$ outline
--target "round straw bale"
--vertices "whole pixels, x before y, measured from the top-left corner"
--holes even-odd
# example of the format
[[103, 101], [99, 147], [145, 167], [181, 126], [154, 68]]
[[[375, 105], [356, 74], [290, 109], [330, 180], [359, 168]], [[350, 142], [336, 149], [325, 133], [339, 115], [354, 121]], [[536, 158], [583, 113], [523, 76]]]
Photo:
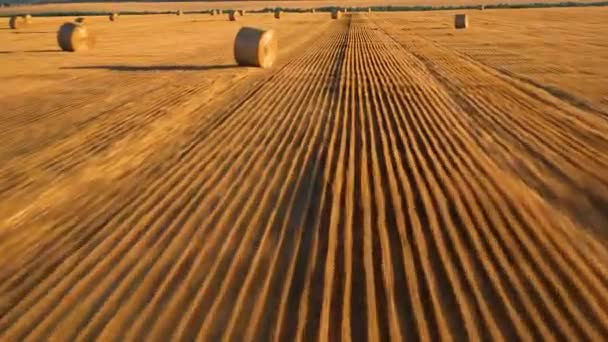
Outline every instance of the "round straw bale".
[[369, 13], [373, 12], [372, 11], [371, 7], [368, 7], [367, 12]]
[[245, 10], [238, 10], [238, 14], [241, 16], [244, 16], [246, 12]]
[[82, 17], [79, 17], [75, 19], [75, 22], [78, 23], [82, 25], [86, 23], [87, 22], [86, 18]]
[[278, 44], [275, 32], [272, 30], [264, 30], [248, 27], [242, 27], [237, 34], [234, 46], [234, 53], [237, 63], [242, 66], [256, 66], [264, 68], [267, 68], [272, 66], [276, 58], [278, 50]]
[[485, 6], [483, 4], [481, 5], [480, 6], [480, 10], [483, 10], [481, 11], [485, 10]]
[[342, 15], [342, 12], [337, 9], [333, 9], [331, 13], [331, 18], [334, 19], [340, 19]]
[[466, 14], [456, 14], [455, 17], [455, 28], [458, 29], [464, 29], [468, 27], [468, 20]]
[[116, 21], [118, 19], [119, 15], [118, 13], [113, 13], [109, 15], [109, 20], [112, 21]]
[[177, 16], [182, 16], [183, 15], [183, 11], [182, 10], [178, 10], [176, 13]]
[[30, 14], [26, 14], [24, 17], [27, 22], [30, 23], [32, 20], [32, 16]]
[[282, 11], [280, 9], [276, 9], [274, 12], [274, 18], [276, 19], [280, 19]]
[[311, 13], [316, 13], [316, 11], [313, 7], [311, 10]]
[[19, 29], [27, 26], [31, 23], [27, 20], [25, 16], [12, 16], [9, 21], [9, 27], [12, 29]]
[[62, 50], [75, 52], [78, 51], [83, 51], [93, 49], [96, 41], [95, 36], [83, 25], [71, 22], [65, 22], [59, 29], [57, 36], [58, 43]]
[[236, 11], [232, 10], [229, 13], [229, 20], [232, 21], [236, 21], [237, 19], [236, 15]]
[[215, 12], [215, 11], [216, 10], [211, 10], [210, 13], [213, 17], [216, 13]]

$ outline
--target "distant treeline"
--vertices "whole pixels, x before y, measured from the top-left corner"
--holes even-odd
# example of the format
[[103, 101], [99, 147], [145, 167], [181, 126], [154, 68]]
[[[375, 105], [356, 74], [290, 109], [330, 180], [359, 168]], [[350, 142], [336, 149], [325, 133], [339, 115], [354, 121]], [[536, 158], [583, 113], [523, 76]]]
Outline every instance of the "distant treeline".
[[[445, 6], [395, 6], [391, 5], [383, 6], [355, 7], [329, 6], [314, 8], [318, 12], [330, 12], [336, 9], [342, 9], [346, 8], [350, 12], [365, 12], [370, 8], [375, 12], [429, 11], [478, 9], [480, 4], [477, 5]], [[534, 3], [512, 4], [507, 3], [491, 4], [484, 5], [484, 9], [514, 9], [537, 8], [576, 7], [591, 7], [608, 6], [608, 1], [581, 3], [577, 2], [541, 3]], [[98, 16], [111, 14], [110, 12], [100, 11], [91, 12], [87, 11], [72, 11], [68, 12], [47, 12], [33, 14], [36, 16], [44, 17], [59, 16]], [[249, 13], [257, 13], [272, 12], [278, 9], [285, 12], [301, 13], [310, 12], [311, 8], [294, 8], [272, 7], [255, 10], [248, 10]], [[122, 11], [121, 15], [141, 15], [164, 14], [172, 14], [176, 11]], [[208, 13], [212, 10], [189, 11], [184, 11], [183, 14], [201, 14]], [[11, 15], [0, 14], [0, 16], [6, 17]], [[231, 9], [224, 9], [225, 12]]]

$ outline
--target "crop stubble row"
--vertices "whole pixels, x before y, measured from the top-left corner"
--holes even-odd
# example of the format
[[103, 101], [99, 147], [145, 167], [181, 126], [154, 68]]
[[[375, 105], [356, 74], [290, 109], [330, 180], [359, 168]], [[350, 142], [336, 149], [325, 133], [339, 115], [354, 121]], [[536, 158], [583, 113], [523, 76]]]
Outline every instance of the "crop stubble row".
[[[605, 123], [586, 116], [580, 109], [550, 105], [557, 99], [535, 97], [468, 59], [424, 41], [416, 45], [420, 50], [404, 48], [396, 37], [368, 18], [356, 16], [332, 24], [321, 38], [242, 97], [215, 113], [194, 118], [192, 126], [202, 128], [199, 134], [186, 135], [178, 154], [149, 161], [163, 164], [157, 173], [143, 165], [118, 186], [77, 202], [52, 226], [66, 235], [37, 236], [36, 244], [47, 244], [43, 254], [32, 257], [16, 274], [0, 274], [0, 337], [11, 339], [54, 337], [85, 339], [199, 338], [268, 339], [331, 340], [365, 335], [371, 340], [409, 338], [573, 339], [580, 337], [597, 340], [608, 336], [606, 249], [580, 222], [556, 209], [557, 204], [538, 194], [538, 186], [549, 191], [565, 183], [571, 193], [589, 192], [599, 197], [606, 180], [602, 172]], [[470, 84], [493, 85], [487, 92], [466, 92]], [[520, 168], [504, 167], [506, 158], [520, 158]], [[539, 154], [548, 158], [539, 166]], [[18, 256], [19, 247], [7, 249]], [[86, 216], [73, 217], [77, 209]]]

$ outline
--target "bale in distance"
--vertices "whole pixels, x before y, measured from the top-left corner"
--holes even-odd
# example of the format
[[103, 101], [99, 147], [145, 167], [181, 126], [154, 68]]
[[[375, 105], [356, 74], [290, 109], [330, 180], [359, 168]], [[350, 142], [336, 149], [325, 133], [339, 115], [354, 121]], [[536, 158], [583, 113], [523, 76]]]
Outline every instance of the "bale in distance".
[[83, 25], [87, 22], [86, 18], [84, 17], [79, 17], [75, 19], [75, 22], [80, 24]]
[[264, 30], [248, 27], [242, 27], [235, 38], [234, 51], [235, 58], [238, 64], [242, 66], [255, 66], [264, 68], [268, 68], [272, 66], [276, 58], [278, 50], [278, 42], [274, 30]]
[[9, 27], [12, 29], [19, 29], [27, 26], [32, 22], [28, 20], [27, 20], [25, 16], [12, 16], [9, 21]]
[[483, 10], [481, 11], [485, 10], [485, 5], [481, 4], [483, 5], [480, 5], [480, 10]]
[[80, 51], [84, 51], [93, 49], [96, 41], [95, 37], [88, 29], [88, 28], [81, 24], [70, 22], [65, 22], [59, 29], [57, 36], [58, 43], [62, 50], [74, 52]]
[[245, 10], [239, 10], [237, 11], [240, 16], [244, 16], [246, 12]]
[[236, 15], [236, 11], [233, 10], [229, 12], [229, 20], [232, 21], [236, 21], [237, 19]]
[[276, 9], [274, 12], [274, 18], [276, 19], [280, 19], [282, 11], [280, 9]]
[[183, 11], [182, 10], [178, 10], [176, 13], [177, 16], [182, 16], [183, 15]]
[[312, 12], [313, 14], [317, 12], [316, 11], [313, 7], [311, 10], [311, 14]]
[[369, 13], [373, 12], [372, 11], [371, 7], [368, 7], [367, 12]]
[[468, 27], [468, 20], [466, 14], [456, 14], [455, 17], [455, 28], [458, 29], [464, 29]]
[[109, 20], [112, 21], [116, 21], [118, 19], [119, 15], [118, 13], [113, 13], [109, 15]]
[[216, 14], [215, 11], [216, 10], [211, 10], [210, 13], [211, 16], [214, 16]]
[[30, 14], [26, 14], [24, 17], [25, 19], [28, 23], [32, 21], [32, 16]]
[[342, 12], [337, 9], [333, 9], [331, 13], [331, 18], [334, 19], [340, 19], [342, 15]]

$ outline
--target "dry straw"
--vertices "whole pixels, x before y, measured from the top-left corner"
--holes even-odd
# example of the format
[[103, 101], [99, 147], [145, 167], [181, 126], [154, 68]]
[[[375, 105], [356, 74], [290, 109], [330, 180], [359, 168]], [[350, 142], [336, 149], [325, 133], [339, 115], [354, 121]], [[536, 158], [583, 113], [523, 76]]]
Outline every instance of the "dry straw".
[[32, 21], [28, 19], [27, 16], [14, 16], [10, 18], [9, 23], [9, 27], [12, 29], [18, 29], [23, 28], [30, 25]]
[[178, 10], [176, 13], [177, 16], [182, 16], [183, 15], [183, 11], [182, 10]]
[[468, 20], [466, 14], [456, 14], [455, 17], [455, 28], [458, 29], [464, 29], [468, 27]]
[[235, 40], [234, 49], [235, 58], [238, 64], [242, 66], [255, 66], [265, 68], [271, 67], [276, 59], [278, 50], [278, 44], [275, 32], [272, 30], [264, 30], [248, 27], [243, 27], [238, 32]]
[[116, 21], [118, 19], [119, 15], [118, 13], [113, 13], [109, 15], [109, 20], [112, 21]]
[[83, 25], [71, 22], [65, 22], [59, 29], [57, 36], [58, 43], [62, 50], [74, 52], [93, 49], [96, 41], [95, 36]]

